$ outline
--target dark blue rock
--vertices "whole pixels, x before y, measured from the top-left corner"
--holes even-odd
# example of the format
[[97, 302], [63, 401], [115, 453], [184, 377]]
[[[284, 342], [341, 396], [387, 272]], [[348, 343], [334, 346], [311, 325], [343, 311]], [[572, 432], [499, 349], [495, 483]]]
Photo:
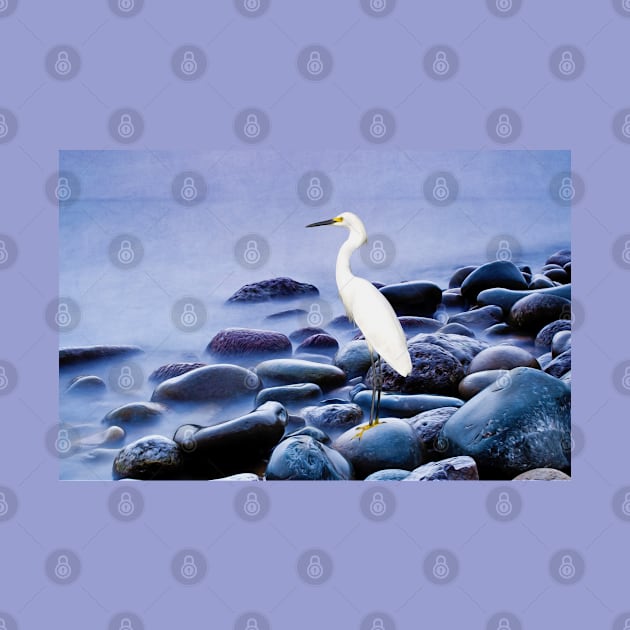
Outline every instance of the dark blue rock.
[[294, 308], [296, 309], [289, 309], [268, 315], [264, 320], [273, 321], [291, 319], [297, 317], [305, 317], [307, 313], [304, 309]]
[[564, 269], [560, 268], [555, 269], [550, 269], [545, 271], [544, 275], [552, 281], [554, 282], [558, 282], [562, 284], [566, 284], [570, 282], [570, 278]]
[[385, 469], [373, 473], [369, 475], [365, 478], [365, 481], [399, 481], [403, 480], [410, 474], [410, 470], [394, 469]]
[[206, 363], [198, 362], [187, 362], [185, 363], [172, 363], [161, 366], [152, 372], [148, 380], [154, 383], [160, 383], [171, 378], [178, 376], [197, 368], [206, 366]]
[[267, 387], [279, 385], [310, 382], [319, 385], [324, 391], [333, 389], [342, 386], [346, 380], [346, 374], [337, 367], [316, 362], [297, 359], [273, 359], [262, 362], [256, 366], [256, 373]]
[[566, 373], [571, 370], [571, 348], [556, 357], [544, 367], [544, 372], [558, 378], [562, 377]]
[[542, 350], [550, 350], [554, 336], [561, 331], [571, 331], [571, 323], [570, 319], [559, 319], [548, 324], [541, 329], [536, 336], [535, 341], [536, 347]]
[[438, 286], [431, 282], [419, 281], [408, 282], [388, 285], [380, 289], [381, 293], [386, 297], [396, 312], [397, 315], [402, 316], [410, 315], [415, 316], [431, 317], [440, 303], [442, 298], [442, 291]]
[[546, 260], [546, 264], [557, 264], [563, 266], [571, 261], [571, 249], [561, 249], [553, 254]]
[[445, 334], [453, 334], [466, 336], [474, 338], [475, 334], [471, 329], [464, 325], [459, 323], [448, 323], [439, 329], [439, 332]]
[[480, 330], [486, 328], [502, 321], [503, 319], [503, 312], [501, 308], [495, 305], [488, 305], [453, 315], [448, 318], [448, 324], [454, 323], [461, 324], [473, 330]]
[[[443, 407], [459, 407], [463, 405], [463, 401], [454, 397], [429, 394], [396, 394], [383, 392], [381, 396], [380, 407], [380, 414], [384, 416], [390, 416], [398, 418], [410, 418], [422, 412]], [[372, 390], [365, 390], [357, 393], [353, 398], [353, 402], [359, 405], [368, 415], [370, 410]]]
[[315, 327], [304, 327], [294, 331], [289, 335], [289, 339], [293, 342], [298, 344], [303, 342], [307, 338], [317, 334], [327, 334], [325, 330], [321, 328]]
[[256, 398], [256, 407], [268, 401], [275, 401], [292, 408], [310, 401], [315, 401], [321, 398], [323, 394], [319, 386], [313, 383], [301, 383], [267, 388], [260, 391]]
[[62, 368], [83, 363], [87, 363], [104, 359], [117, 358], [125, 358], [143, 352], [141, 348], [137, 346], [123, 345], [93, 345], [95, 346], [71, 347], [63, 348], [59, 349], [59, 367]]
[[333, 403], [320, 406], [310, 406], [303, 409], [301, 413], [305, 420], [306, 424], [316, 427], [325, 431], [334, 431], [345, 430], [356, 425], [360, 424], [364, 414], [358, 405], [352, 403], [338, 404]]
[[530, 280], [528, 288], [531, 290], [535, 290], [547, 288], [550, 288], [554, 286], [553, 281], [548, 277], [542, 274], [535, 274]]
[[466, 266], [457, 269], [450, 278], [449, 283], [449, 288], [457, 288], [461, 287], [462, 282], [474, 271], [477, 269], [477, 266]]
[[507, 375], [508, 370], [504, 369], [489, 369], [475, 372], [467, 375], [459, 384], [458, 390], [460, 395], [464, 400], [468, 400], [496, 381], [500, 377]]
[[304, 340], [296, 349], [296, 353], [310, 353], [321, 354], [333, 357], [339, 349], [339, 344], [335, 338], [327, 334], [323, 334], [319, 333], [311, 336]]
[[290, 433], [286, 435], [283, 439], [300, 436], [308, 436], [324, 444], [330, 444], [331, 440], [329, 436], [323, 431], [313, 426], [306, 426]]
[[341, 347], [337, 353], [334, 361], [335, 365], [344, 371], [349, 379], [359, 376], [363, 377], [371, 366], [370, 354], [367, 342], [363, 340], [353, 340]]
[[[545, 289], [541, 289], [534, 291], [523, 291], [504, 289], [499, 288], [482, 291], [477, 297], [477, 303], [481, 306], [490, 305], [494, 304], [500, 306], [503, 310], [505, 316], [508, 316], [513, 305], [522, 298], [532, 294], [553, 295], [570, 300], [571, 296], [571, 285], [567, 284]], [[569, 311], [564, 318], [569, 319], [571, 315]]]
[[522, 273], [516, 265], [509, 261], [503, 261], [497, 260], [480, 266], [467, 276], [461, 284], [461, 290], [463, 297], [471, 303], [475, 302], [479, 293], [487, 289], [496, 288], [501, 288], [517, 290], [527, 288], [527, 284]]
[[546, 294], [534, 293], [520, 299], [511, 307], [509, 318], [509, 323], [517, 328], [534, 333], [538, 333], [545, 325], [562, 318], [563, 315], [571, 312], [571, 304], [569, 300], [558, 296]]
[[468, 374], [488, 370], [509, 370], [516, 367], [527, 367], [538, 368], [540, 367], [535, 357], [525, 350], [519, 347], [508, 344], [501, 344], [484, 349], [474, 357], [468, 368]]
[[281, 333], [273, 331], [242, 328], [227, 328], [217, 333], [207, 346], [206, 351], [219, 360], [242, 359], [255, 359], [292, 356], [292, 345], [288, 337]]
[[318, 289], [313, 285], [299, 282], [287, 277], [278, 277], [271, 279], [265, 280], [245, 285], [233, 294], [227, 301], [229, 303], [253, 303], [264, 302], [276, 299], [286, 299], [305, 296], [315, 296], [319, 295]]
[[150, 402], [135, 402], [123, 405], [112, 410], [103, 418], [103, 422], [107, 424], [122, 424], [142, 422], [143, 423], [158, 419], [166, 412], [166, 407], [160, 403]]
[[113, 479], [127, 478], [149, 480], [179, 479], [183, 472], [183, 454], [179, 447], [174, 441], [159, 435], [151, 435], [139, 439], [121, 449], [115, 458], [113, 464]]
[[571, 330], [562, 330], [564, 331], [559, 331], [554, 335], [552, 340], [551, 349], [552, 357], [556, 357], [565, 352], [571, 349]]
[[66, 393], [71, 394], [78, 394], [99, 395], [104, 393], [107, 388], [105, 382], [97, 376], [91, 375], [86, 375], [84, 376], [77, 376], [71, 380], [66, 390]]
[[443, 446], [439, 440], [442, 428], [447, 421], [461, 405], [432, 409], [418, 414], [412, 417], [407, 420], [412, 427], [420, 444], [426, 456], [427, 460], [439, 459], [443, 457]]
[[458, 359], [464, 368], [467, 368], [474, 356], [482, 350], [489, 346], [486, 342], [463, 335], [438, 333], [420, 334], [410, 339], [408, 345], [418, 342], [425, 343], [429, 343], [437, 346], [448, 352]]

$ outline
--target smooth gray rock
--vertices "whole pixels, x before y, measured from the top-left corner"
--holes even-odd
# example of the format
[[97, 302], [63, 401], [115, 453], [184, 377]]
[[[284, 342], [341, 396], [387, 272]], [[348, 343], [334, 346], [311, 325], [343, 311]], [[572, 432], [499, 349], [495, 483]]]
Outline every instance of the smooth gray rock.
[[522, 273], [516, 265], [509, 261], [503, 261], [497, 260], [480, 266], [468, 275], [461, 284], [461, 292], [465, 299], [472, 303], [474, 303], [479, 293], [487, 289], [494, 288], [500, 288], [518, 290], [527, 288], [527, 284]]
[[538, 293], [534, 293], [520, 299], [511, 307], [509, 317], [509, 323], [517, 328], [534, 333], [538, 333], [545, 325], [562, 318], [563, 315], [571, 312], [571, 304], [569, 300], [558, 296]]
[[353, 340], [341, 347], [337, 353], [334, 360], [334, 364], [345, 372], [349, 380], [358, 376], [363, 377], [371, 365], [370, 354], [367, 342], [363, 340]]
[[535, 357], [525, 350], [516, 346], [507, 344], [499, 344], [483, 350], [474, 357], [468, 368], [468, 374], [489, 370], [509, 370], [516, 367], [529, 367], [538, 369], [540, 367]]
[[104, 393], [106, 391], [107, 387], [104, 381], [97, 376], [91, 375], [85, 375], [73, 378], [70, 382], [66, 390], [66, 393], [75, 395], [80, 394], [99, 395]]
[[218, 360], [228, 360], [236, 358], [243, 359], [259, 359], [265, 357], [286, 357], [292, 355], [292, 345], [288, 337], [281, 333], [273, 331], [243, 328], [228, 328], [220, 331], [215, 335], [207, 346], [206, 351]]
[[262, 390], [257, 394], [256, 401], [256, 407], [268, 401], [275, 401], [280, 403], [287, 407], [293, 408], [310, 401], [315, 401], [321, 398], [323, 394], [320, 387], [313, 383], [302, 383], [266, 388]]
[[140, 423], [149, 422], [159, 418], [166, 412], [167, 408], [163, 404], [152, 402], [134, 402], [123, 405], [112, 410], [103, 418], [103, 422], [107, 424], [124, 424], [142, 422]]
[[479, 480], [479, 475], [475, 461], [471, 457], [465, 456], [458, 456], [431, 462], [414, 469], [403, 481], [442, 481]]
[[342, 370], [335, 366], [297, 359], [271, 359], [258, 364], [255, 369], [257, 374], [262, 380], [266, 387], [281, 385], [310, 382], [318, 385], [325, 391], [342, 386], [346, 380], [346, 375]]
[[[503, 310], [505, 316], [508, 316], [513, 305], [522, 298], [532, 294], [549, 295], [553, 295], [570, 300], [571, 296], [571, 285], [567, 284], [545, 289], [541, 289], [534, 291], [528, 291], [512, 290], [499, 288], [482, 291], [477, 297], [477, 303], [481, 306], [494, 304], [500, 306]], [[570, 312], [568, 312], [566, 318], [570, 319]]]
[[514, 477], [514, 481], [520, 481], [539, 480], [544, 481], [567, 480], [571, 480], [570, 476], [561, 471], [550, 468], [539, 468], [535, 469], [529, 470]]
[[141, 347], [129, 345], [95, 345], [93, 346], [69, 347], [59, 349], [59, 367], [62, 368], [75, 365], [105, 359], [127, 357], [144, 352]]
[[[459, 407], [463, 405], [463, 401], [456, 397], [427, 394], [398, 394], [383, 392], [381, 396], [380, 407], [380, 414], [384, 416], [390, 416], [400, 418], [410, 418], [420, 413], [430, 410], [445, 407]], [[368, 415], [371, 407], [371, 402], [372, 390], [364, 390], [355, 394], [353, 398], [353, 402], [360, 406]]]
[[315, 296], [319, 295], [319, 290], [313, 285], [296, 281], [287, 277], [278, 277], [245, 285], [235, 292], [227, 301], [229, 303], [254, 303], [265, 302], [276, 299], [286, 299], [305, 296]]
[[495, 305], [489, 305], [479, 308], [470, 310], [450, 316], [448, 320], [448, 324], [461, 324], [472, 330], [481, 330], [500, 322], [503, 320], [503, 312], [501, 308]]
[[178, 479], [183, 473], [183, 455], [178, 445], [172, 440], [160, 435], [150, 435], [139, 439], [121, 449], [113, 461], [113, 479], [129, 478], [149, 480]]
[[571, 331], [571, 323], [570, 319], [559, 319], [548, 324], [541, 329], [536, 336], [535, 341], [535, 345], [542, 350], [550, 350], [552, 344], [553, 338], [558, 331]]

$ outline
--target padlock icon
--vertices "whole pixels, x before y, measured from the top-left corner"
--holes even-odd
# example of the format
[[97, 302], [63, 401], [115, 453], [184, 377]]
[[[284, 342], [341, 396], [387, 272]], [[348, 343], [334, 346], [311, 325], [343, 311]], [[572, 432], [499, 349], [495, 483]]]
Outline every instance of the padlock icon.
[[309, 312], [307, 316], [307, 321], [310, 326], [314, 327], [318, 327], [322, 325], [323, 321], [323, 316], [321, 312], [321, 308], [319, 304], [313, 303], [310, 307]]
[[195, 311], [193, 303], [185, 303], [183, 309], [183, 311], [180, 317], [180, 321], [182, 325], [188, 328], [195, 326], [198, 322], [198, 317]]
[[323, 575], [324, 570], [322, 565], [320, 555], [312, 555], [309, 560], [306, 571], [309, 578], [313, 580], [319, 580]]
[[129, 139], [134, 135], [135, 131], [135, 127], [132, 121], [130, 114], [122, 114], [120, 118], [119, 124], [117, 130], [120, 137], [124, 139]]
[[118, 6], [121, 11], [125, 12], [129, 12], [133, 10], [135, 6], [135, 0], [118, 0]]
[[571, 201], [574, 199], [576, 192], [571, 177], [563, 177], [561, 181], [561, 185], [559, 189], [559, 196], [561, 200], [566, 201]]
[[630, 390], [630, 365], [625, 368], [623, 379], [622, 377], [622, 385], [624, 389], [629, 390]]
[[134, 386], [135, 382], [129, 366], [121, 366], [120, 373], [118, 379], [118, 384], [121, 389], [126, 390], [130, 389]]
[[192, 580], [196, 577], [198, 573], [198, 569], [192, 555], [186, 555], [184, 557], [180, 572], [183, 577], [188, 580]]
[[261, 505], [257, 495], [255, 492], [249, 492], [246, 497], [243, 507], [244, 511], [246, 515], [252, 517], [256, 516], [260, 513], [261, 509]]
[[504, 389], [511, 385], [511, 379], [510, 374], [506, 372], [501, 375], [496, 381], [496, 386], [500, 389]]
[[450, 191], [447, 184], [446, 177], [440, 176], [436, 178], [432, 193], [435, 200], [440, 201], [446, 201], [450, 195]]
[[502, 12], [506, 12], [512, 9], [513, 4], [513, 0], [496, 0], [496, 6], [498, 10]]
[[54, 318], [55, 324], [60, 328], [65, 328], [71, 324], [72, 318], [70, 313], [68, 304], [64, 302], [60, 302], [58, 305], [57, 311]]
[[65, 454], [69, 452], [72, 446], [68, 430], [66, 429], [59, 429], [55, 443], [55, 448], [57, 452], [61, 454]]
[[498, 497], [495, 508], [498, 515], [503, 517], [507, 517], [511, 514], [513, 510], [513, 506], [508, 493], [506, 492], [501, 492]]
[[5, 241], [0, 239], [0, 265], [5, 263], [8, 259], [9, 255], [7, 250]]
[[6, 497], [4, 492], [0, 492], [0, 517], [4, 516], [8, 513], [9, 509], [9, 506], [7, 502]]
[[387, 511], [387, 507], [382, 493], [377, 491], [373, 495], [370, 504], [369, 508], [372, 515], [379, 517], [384, 515]]
[[261, 256], [257, 241], [253, 240], [249, 240], [246, 245], [243, 257], [246, 263], [250, 265], [254, 265], [260, 262]]
[[450, 569], [448, 566], [445, 556], [440, 554], [436, 557], [432, 571], [433, 575], [438, 579], [442, 580], [447, 578], [450, 573]]
[[0, 138], [7, 136], [9, 132], [9, 128], [4, 114], [0, 114]]
[[186, 201], [194, 201], [198, 195], [198, 191], [193, 177], [185, 177], [180, 193], [182, 198]]
[[375, 12], [382, 12], [387, 6], [387, 0], [370, 0], [370, 9]]
[[308, 198], [312, 201], [318, 201], [322, 199], [324, 195], [324, 191], [319, 177], [312, 177], [309, 182], [309, 185], [306, 192]]
[[385, 630], [384, 622], [382, 618], [378, 617], [376, 617], [373, 621], [371, 628], [371, 630]]
[[626, 516], [630, 517], [630, 492], [626, 492], [625, 495], [624, 500], [621, 507], [622, 511]]
[[246, 623], [245, 630], [259, 630], [259, 626], [257, 620], [254, 618], [249, 618]]
[[244, 134], [249, 138], [253, 139], [259, 136], [261, 130], [257, 115], [255, 113], [247, 114], [246, 121], [244, 128]]
[[135, 510], [135, 506], [133, 502], [132, 498], [129, 492], [123, 492], [120, 497], [117, 509], [121, 516], [131, 516]]
[[309, 74], [316, 76], [322, 73], [324, 66], [321, 57], [321, 53], [315, 50], [310, 52], [306, 67]]
[[58, 182], [55, 191], [55, 196], [58, 201], [66, 201], [70, 198], [72, 194], [72, 190], [70, 186], [69, 181], [67, 177], [62, 176], [58, 178]]
[[630, 114], [626, 114], [624, 118], [624, 123], [623, 123], [621, 131], [623, 136], [630, 139]]
[[134, 630], [132, 624], [131, 619], [127, 617], [123, 617], [120, 623], [119, 630]]
[[630, 240], [629, 240], [625, 242], [623, 251], [622, 252], [622, 259], [625, 264], [630, 264]]
[[512, 257], [512, 252], [508, 240], [500, 240], [496, 253], [496, 259], [500, 261], [511, 261]]
[[71, 575], [72, 571], [69, 561], [68, 556], [64, 554], [60, 554], [57, 559], [57, 562], [55, 566], [54, 571], [55, 576], [59, 579], [64, 580], [68, 579]]
[[67, 51], [62, 50], [58, 52], [56, 62], [55, 60], [54, 69], [57, 74], [61, 76], [65, 76], [70, 73], [72, 69], [72, 65]]
[[450, 64], [445, 51], [440, 50], [435, 53], [435, 55], [432, 66], [434, 73], [439, 76], [443, 76], [449, 72], [450, 68]]
[[383, 240], [375, 239], [370, 250], [369, 257], [371, 262], [376, 265], [380, 265], [386, 262], [387, 255], [383, 245]]
[[185, 429], [183, 439], [180, 445], [184, 450], [188, 452], [192, 452], [196, 447], [196, 443], [193, 437], [195, 432], [192, 428], [189, 427]]
[[563, 51], [561, 55], [561, 59], [558, 66], [560, 73], [566, 76], [570, 76], [575, 72], [576, 68], [575, 60], [574, 60], [572, 51]]
[[504, 113], [499, 115], [495, 130], [498, 137], [504, 139], [508, 138], [512, 135], [513, 129], [510, 119], [509, 115], [506, 113]]
[[387, 132], [387, 128], [382, 114], [377, 113], [373, 115], [369, 130], [371, 136], [377, 139], [384, 137]]
[[244, 7], [247, 11], [254, 12], [259, 10], [261, 6], [261, 4], [260, 0], [244, 0]]
[[194, 75], [198, 69], [198, 65], [193, 51], [189, 50], [184, 52], [183, 59], [180, 65], [180, 68], [183, 74], [190, 76]]
[[5, 367], [4, 366], [0, 366], [0, 390], [3, 390], [7, 388], [9, 384], [9, 380], [7, 376]]
[[559, 575], [562, 579], [569, 580], [573, 578], [576, 573], [576, 569], [572, 559], [570, 555], [564, 555], [562, 557], [560, 566], [558, 570]]
[[504, 617], [503, 617], [498, 620], [497, 630], [511, 630], [511, 625], [508, 619]]
[[120, 244], [119, 250], [117, 256], [119, 262], [124, 265], [128, 265], [134, 262], [135, 257], [135, 253], [129, 240], [123, 239]]

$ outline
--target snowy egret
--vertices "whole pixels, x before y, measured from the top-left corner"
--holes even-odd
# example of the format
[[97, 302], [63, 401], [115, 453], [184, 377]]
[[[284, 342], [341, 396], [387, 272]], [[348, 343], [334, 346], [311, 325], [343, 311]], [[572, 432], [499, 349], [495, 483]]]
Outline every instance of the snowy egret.
[[[382, 385], [381, 356], [396, 372], [405, 377], [411, 373], [412, 365], [404, 333], [397, 317], [391, 305], [381, 292], [368, 280], [354, 275], [350, 266], [350, 260], [352, 253], [367, 242], [367, 232], [361, 219], [353, 213], [345, 212], [331, 219], [310, 224], [305, 227], [330, 225], [348, 228], [350, 234], [339, 250], [336, 263], [336, 284], [348, 318], [356, 323], [367, 341], [372, 366], [373, 384], [370, 419], [367, 428], [379, 423], [378, 414]], [[373, 353], [377, 354], [376, 361]]]

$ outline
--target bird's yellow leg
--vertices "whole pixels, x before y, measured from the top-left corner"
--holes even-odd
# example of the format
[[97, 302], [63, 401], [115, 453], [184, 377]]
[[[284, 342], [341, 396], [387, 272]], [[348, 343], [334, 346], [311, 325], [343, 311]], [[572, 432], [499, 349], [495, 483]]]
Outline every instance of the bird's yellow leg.
[[[378, 404], [375, 406], [376, 393], [375, 386], [379, 387], [378, 392], [378, 399], [380, 404], [380, 377], [377, 373], [377, 364], [374, 360], [373, 352], [371, 346], [369, 346], [372, 371], [372, 378], [373, 384], [372, 391], [370, 415], [368, 424], [355, 429], [357, 433], [356, 437], [360, 439], [366, 431], [379, 424], [378, 413]], [[377, 361], [380, 361], [380, 356]]]

